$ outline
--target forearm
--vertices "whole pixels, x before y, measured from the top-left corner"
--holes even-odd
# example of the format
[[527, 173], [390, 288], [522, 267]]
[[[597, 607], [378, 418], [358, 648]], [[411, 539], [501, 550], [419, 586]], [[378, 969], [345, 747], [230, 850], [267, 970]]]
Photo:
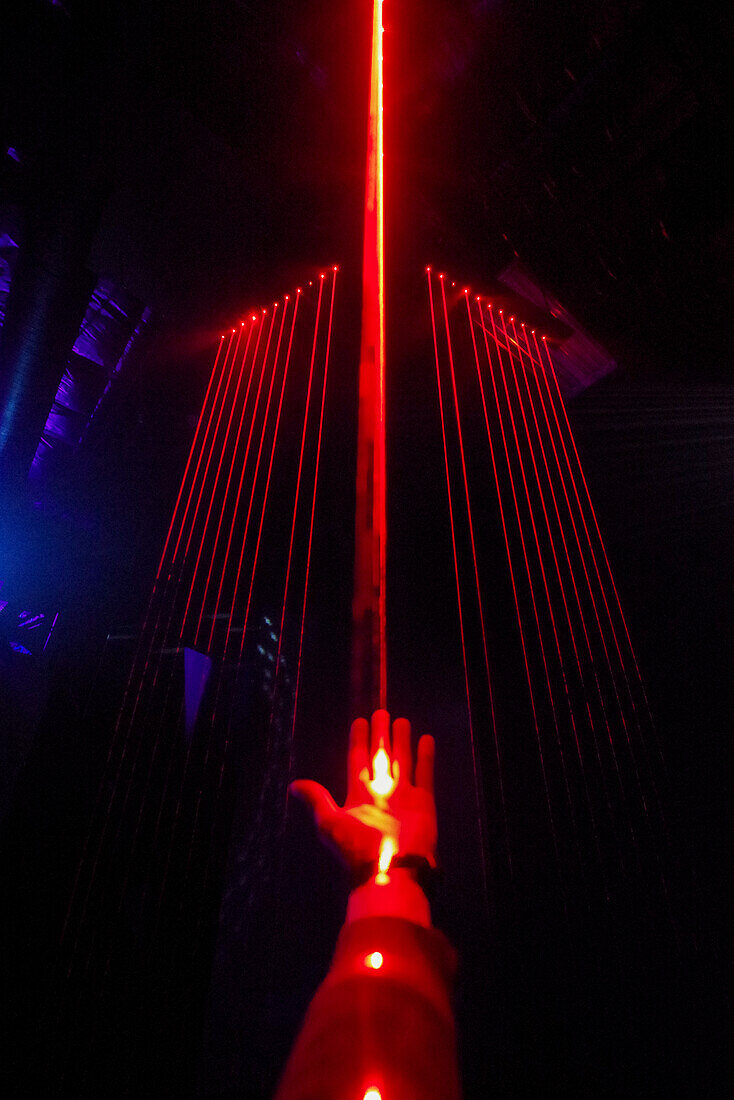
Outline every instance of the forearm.
[[388, 916], [407, 920], [427, 928], [431, 928], [431, 917], [429, 904], [425, 894], [415, 879], [414, 873], [406, 868], [395, 868], [389, 872], [386, 883], [378, 883], [374, 877], [351, 892], [349, 899], [345, 924], [369, 917]]
[[454, 1100], [459, 1094], [451, 994], [456, 955], [443, 934], [410, 918], [380, 915], [354, 917], [354, 909], [361, 910], [362, 903], [384, 905], [388, 898], [361, 887], [350, 898], [350, 911], [338, 941], [333, 962], [309, 1009], [277, 1094], [277, 1100], [342, 1100], [351, 1096], [361, 1099], [369, 1085], [380, 1087], [384, 1100]]

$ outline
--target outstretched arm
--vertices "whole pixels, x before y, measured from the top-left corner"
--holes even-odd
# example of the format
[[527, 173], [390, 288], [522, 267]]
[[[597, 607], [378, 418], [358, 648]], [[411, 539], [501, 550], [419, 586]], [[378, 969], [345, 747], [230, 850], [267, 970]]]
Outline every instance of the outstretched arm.
[[431, 928], [429, 903], [418, 881], [422, 867], [434, 867], [437, 832], [433, 786], [434, 740], [426, 735], [418, 741], [414, 775], [410, 723], [400, 718], [391, 725], [386, 711], [377, 711], [369, 724], [362, 718], [352, 724], [348, 756], [347, 799], [341, 808], [325, 788], [309, 779], [292, 783], [291, 791], [311, 806], [322, 838], [349, 866], [356, 884], [349, 897], [346, 920], [329, 973], [314, 998], [277, 1093], [278, 1099], [361, 1100], [368, 1096], [385, 1100], [452, 1100], [459, 1095], [451, 991], [456, 956], [445, 938]]

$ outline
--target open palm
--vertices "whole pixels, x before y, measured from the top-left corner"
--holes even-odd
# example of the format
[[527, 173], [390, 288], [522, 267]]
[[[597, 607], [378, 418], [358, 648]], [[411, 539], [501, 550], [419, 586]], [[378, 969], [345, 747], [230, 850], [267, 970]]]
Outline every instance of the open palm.
[[[363, 718], [355, 720], [351, 725], [347, 772], [347, 796], [343, 807], [339, 807], [325, 787], [311, 780], [298, 780], [291, 784], [291, 791], [310, 805], [323, 840], [335, 849], [353, 869], [377, 860], [383, 838], [393, 838], [398, 856], [424, 858], [434, 867], [437, 834], [436, 811], [433, 791], [434, 739], [427, 735], [421, 736], [417, 748], [414, 782], [410, 723], [405, 719], [395, 719], [390, 737], [390, 717], [386, 710], [378, 710], [373, 715], [371, 725]], [[369, 786], [370, 764], [381, 747], [392, 759], [397, 782], [391, 794], [385, 798], [375, 796]]]

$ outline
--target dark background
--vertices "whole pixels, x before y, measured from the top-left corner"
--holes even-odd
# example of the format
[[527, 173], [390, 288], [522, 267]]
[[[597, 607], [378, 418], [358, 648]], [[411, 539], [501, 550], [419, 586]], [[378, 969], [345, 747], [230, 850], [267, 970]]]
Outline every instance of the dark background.
[[[459, 1017], [468, 1096], [536, 1090], [594, 1095], [724, 1094], [727, 1027], [732, 532], [731, 191], [725, 160], [730, 27], [724, 4], [694, 10], [639, 3], [390, 2], [385, 10], [390, 504], [390, 707], [438, 737], [444, 883], [436, 904], [437, 919], [460, 949]], [[75, 810], [74, 716], [82, 711], [109, 630], [141, 618], [221, 327], [333, 263], [341, 264], [323, 482], [325, 507], [317, 540], [296, 769], [339, 785], [349, 708], [347, 683], [362, 197], [369, 31], [368, 3], [12, 3], [2, 33], [2, 150], [2, 208], [25, 225], [60, 206], [73, 212], [79, 266], [111, 276], [155, 311], [155, 335], [144, 357], [114, 389], [83, 446], [53, 481], [31, 494], [11, 472], [4, 480], [0, 534], [4, 583], [15, 599], [61, 609], [55, 647], [29, 677], [28, 696], [50, 689], [43, 727], [4, 824], [11, 869], [5, 907], [21, 882], [20, 915], [47, 896], [27, 884], [53, 864], [46, 835]], [[668, 764], [667, 819], [682, 934], [677, 946], [644, 881], [620, 901], [566, 930], [532, 840], [542, 809], [529, 797], [513, 807], [526, 868], [518, 896], [483, 907], [469, 790], [471, 782], [423, 268], [428, 262], [483, 292], [515, 257], [617, 358], [618, 369], [574, 400], [570, 411]], [[291, 948], [289, 988], [263, 1060], [275, 1068], [330, 954], [344, 896], [306, 831], [297, 897], [284, 905], [280, 942], [314, 940], [308, 962]], [[510, 738], [519, 667], [504, 674], [505, 736]], [[498, 654], [505, 646], [500, 619], [489, 633]], [[38, 434], [31, 420], [17, 424], [18, 436]]]

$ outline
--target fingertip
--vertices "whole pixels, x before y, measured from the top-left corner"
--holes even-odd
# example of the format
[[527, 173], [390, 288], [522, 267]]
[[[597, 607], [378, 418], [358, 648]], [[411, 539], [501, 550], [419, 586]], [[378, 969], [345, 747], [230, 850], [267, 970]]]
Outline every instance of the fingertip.
[[371, 732], [372, 736], [371, 745], [371, 754], [374, 755], [382, 745], [384, 746], [387, 752], [390, 753], [390, 716], [388, 711], [384, 709], [378, 709], [373, 713], [371, 725]]
[[433, 793], [433, 782], [435, 751], [435, 741], [432, 735], [425, 734], [419, 739], [417, 750], [416, 773], [416, 786]]
[[363, 744], [366, 748], [369, 735], [369, 724], [365, 718], [357, 718], [352, 723], [350, 729], [350, 748], [360, 748]]

